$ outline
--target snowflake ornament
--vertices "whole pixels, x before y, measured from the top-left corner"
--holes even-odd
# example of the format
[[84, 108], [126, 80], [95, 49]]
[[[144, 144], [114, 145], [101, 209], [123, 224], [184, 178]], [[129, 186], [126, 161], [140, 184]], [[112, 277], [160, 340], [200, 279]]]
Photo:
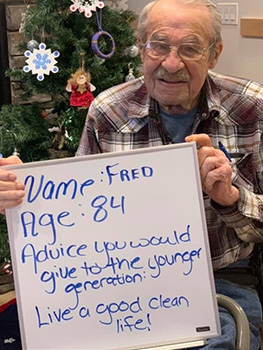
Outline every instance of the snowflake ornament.
[[106, 5], [112, 9], [115, 10], [128, 10], [128, 7], [127, 0], [105, 0], [105, 5]]
[[56, 73], [60, 70], [55, 66], [57, 62], [55, 58], [59, 57], [60, 53], [58, 51], [54, 51], [52, 54], [50, 49], [46, 49], [46, 45], [44, 43], [40, 43], [39, 45], [39, 49], [34, 49], [32, 53], [30, 50], [25, 51], [24, 55], [28, 58], [25, 62], [29, 65], [23, 67], [23, 71], [27, 73], [32, 70], [32, 74], [37, 74], [37, 78], [40, 82], [44, 80], [44, 74], [49, 75], [51, 71], [52, 73]]
[[71, 0], [73, 3], [74, 4], [70, 6], [70, 10], [73, 12], [74, 12], [78, 10], [80, 13], [84, 13], [87, 18], [90, 18], [92, 15], [92, 11], [96, 12], [96, 9], [97, 7], [101, 9], [104, 7], [104, 3], [102, 1], [96, 0]]

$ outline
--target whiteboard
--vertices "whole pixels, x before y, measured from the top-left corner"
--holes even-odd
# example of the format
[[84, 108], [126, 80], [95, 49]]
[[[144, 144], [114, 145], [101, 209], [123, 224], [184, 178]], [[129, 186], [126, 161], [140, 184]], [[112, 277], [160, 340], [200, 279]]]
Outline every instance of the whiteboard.
[[108, 350], [120, 348], [133, 349], [202, 340], [220, 335], [220, 328], [199, 174], [195, 143], [184, 143], [131, 151], [38, 162], [6, 167], [18, 175], [18, 180], [26, 183], [26, 197], [20, 206], [7, 210], [7, 219], [16, 290], [23, 349], [71, 349]]

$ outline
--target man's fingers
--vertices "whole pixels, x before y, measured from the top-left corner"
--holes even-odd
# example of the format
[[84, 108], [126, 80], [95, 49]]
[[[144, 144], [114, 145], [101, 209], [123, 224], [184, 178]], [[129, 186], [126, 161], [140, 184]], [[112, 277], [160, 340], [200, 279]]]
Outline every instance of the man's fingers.
[[0, 196], [0, 206], [4, 200], [5, 201], [16, 200], [24, 197], [25, 195], [25, 191], [23, 190], [13, 190], [15, 191], [10, 190], [8, 191], [1, 191]]
[[215, 150], [212, 146], [212, 144], [210, 138], [207, 134], [193, 134], [191, 135], [186, 137], [185, 140], [187, 142], [196, 142], [197, 146], [199, 147], [198, 154], [199, 167], [201, 168], [202, 167], [204, 162], [208, 156], [214, 156]]
[[8, 171], [2, 170], [0, 168], [0, 181], [15, 181], [17, 177], [16, 176], [16, 175]]
[[[0, 180], [0, 191], [18, 190], [24, 190], [25, 187], [23, 183], [19, 182], [9, 181], [4, 181]], [[0, 195], [1, 197], [1, 193]]]
[[7, 158], [0, 158], [0, 166], [11, 165], [18, 164], [22, 164], [22, 161], [16, 156], [11, 156]]
[[11, 208], [21, 204], [23, 200], [23, 198], [20, 198], [20, 199], [5, 201], [4, 202], [0, 201], [0, 213], [5, 213], [5, 209]]
[[[11, 156], [7, 158], [0, 158], [0, 167], [3, 166], [9, 165], [22, 164], [22, 161], [16, 156]], [[6, 170], [0, 168], [0, 181], [15, 181], [17, 177], [16, 176], [12, 171]]]
[[212, 144], [210, 139], [208, 135], [206, 134], [192, 134], [194, 135], [187, 136], [185, 139], [186, 142], [196, 142], [199, 147], [212, 147]]
[[21, 164], [22, 162], [17, 156], [11, 156], [7, 158], [0, 158], [0, 213], [3, 214], [5, 213], [5, 209], [21, 204], [24, 196], [25, 196], [25, 190], [24, 192], [25, 187], [22, 182], [17, 182], [17, 176], [9, 170], [1, 168], [3, 166]]
[[13, 207], [18, 205], [21, 204], [25, 195], [25, 192], [22, 190], [17, 190], [13, 191], [0, 191], [0, 213], [4, 214], [5, 213], [5, 209]]
[[[203, 183], [205, 187], [207, 190], [211, 190], [213, 186], [216, 182], [221, 182], [226, 181], [231, 182], [231, 173], [227, 167], [219, 167], [221, 168], [216, 168], [206, 173]], [[230, 174], [230, 178], [229, 176]]]

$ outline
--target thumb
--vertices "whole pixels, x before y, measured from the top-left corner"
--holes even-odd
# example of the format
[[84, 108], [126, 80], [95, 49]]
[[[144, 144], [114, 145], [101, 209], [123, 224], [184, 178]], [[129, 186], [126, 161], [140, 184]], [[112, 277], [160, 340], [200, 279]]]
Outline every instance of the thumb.
[[0, 166], [10, 165], [21, 164], [22, 164], [22, 161], [16, 156], [11, 156], [7, 158], [0, 158]]
[[199, 147], [212, 147], [212, 144], [210, 138], [207, 134], [192, 134], [194, 135], [187, 136], [185, 139], [186, 142], [196, 142]]

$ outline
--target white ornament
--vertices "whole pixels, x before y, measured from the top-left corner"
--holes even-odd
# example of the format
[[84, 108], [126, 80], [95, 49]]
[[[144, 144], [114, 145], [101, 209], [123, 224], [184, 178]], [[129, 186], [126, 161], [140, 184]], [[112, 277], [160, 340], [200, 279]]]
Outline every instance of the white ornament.
[[105, 5], [106, 5], [112, 9], [117, 10], [128, 10], [127, 0], [105, 0]]
[[28, 50], [23, 54], [28, 58], [25, 62], [29, 65], [23, 67], [23, 71], [27, 73], [32, 70], [32, 74], [37, 74], [37, 79], [40, 81], [44, 80], [44, 74], [49, 75], [51, 71], [52, 73], [56, 73], [60, 70], [55, 66], [57, 62], [55, 59], [56, 58], [61, 54], [57, 51], [54, 51], [52, 54], [50, 49], [46, 50], [46, 46], [43, 42], [39, 44], [39, 49], [34, 49], [33, 52], [32, 52]]
[[135, 45], [132, 46], [127, 49], [127, 53], [130, 57], [134, 58], [135, 57], [139, 54], [139, 48]]
[[27, 44], [27, 49], [31, 51], [31, 52], [39, 46], [39, 43], [35, 40], [31, 39], [33, 40], [30, 40]]
[[24, 34], [25, 32], [25, 27], [27, 19], [27, 10], [29, 9], [30, 5], [27, 5], [26, 11], [21, 14], [21, 22], [19, 30], [19, 33]]
[[73, 3], [74, 4], [70, 6], [70, 10], [73, 12], [74, 12], [78, 10], [80, 13], [84, 13], [87, 18], [90, 18], [92, 15], [92, 11], [96, 12], [96, 9], [97, 7], [101, 9], [104, 7], [104, 3], [102, 1], [96, 0], [71, 0]]
[[125, 78], [125, 80], [126, 82], [131, 81], [135, 79], [135, 76], [133, 75], [134, 69], [133, 65], [131, 64], [133, 63], [129, 63], [128, 66], [129, 70], [128, 74]]

